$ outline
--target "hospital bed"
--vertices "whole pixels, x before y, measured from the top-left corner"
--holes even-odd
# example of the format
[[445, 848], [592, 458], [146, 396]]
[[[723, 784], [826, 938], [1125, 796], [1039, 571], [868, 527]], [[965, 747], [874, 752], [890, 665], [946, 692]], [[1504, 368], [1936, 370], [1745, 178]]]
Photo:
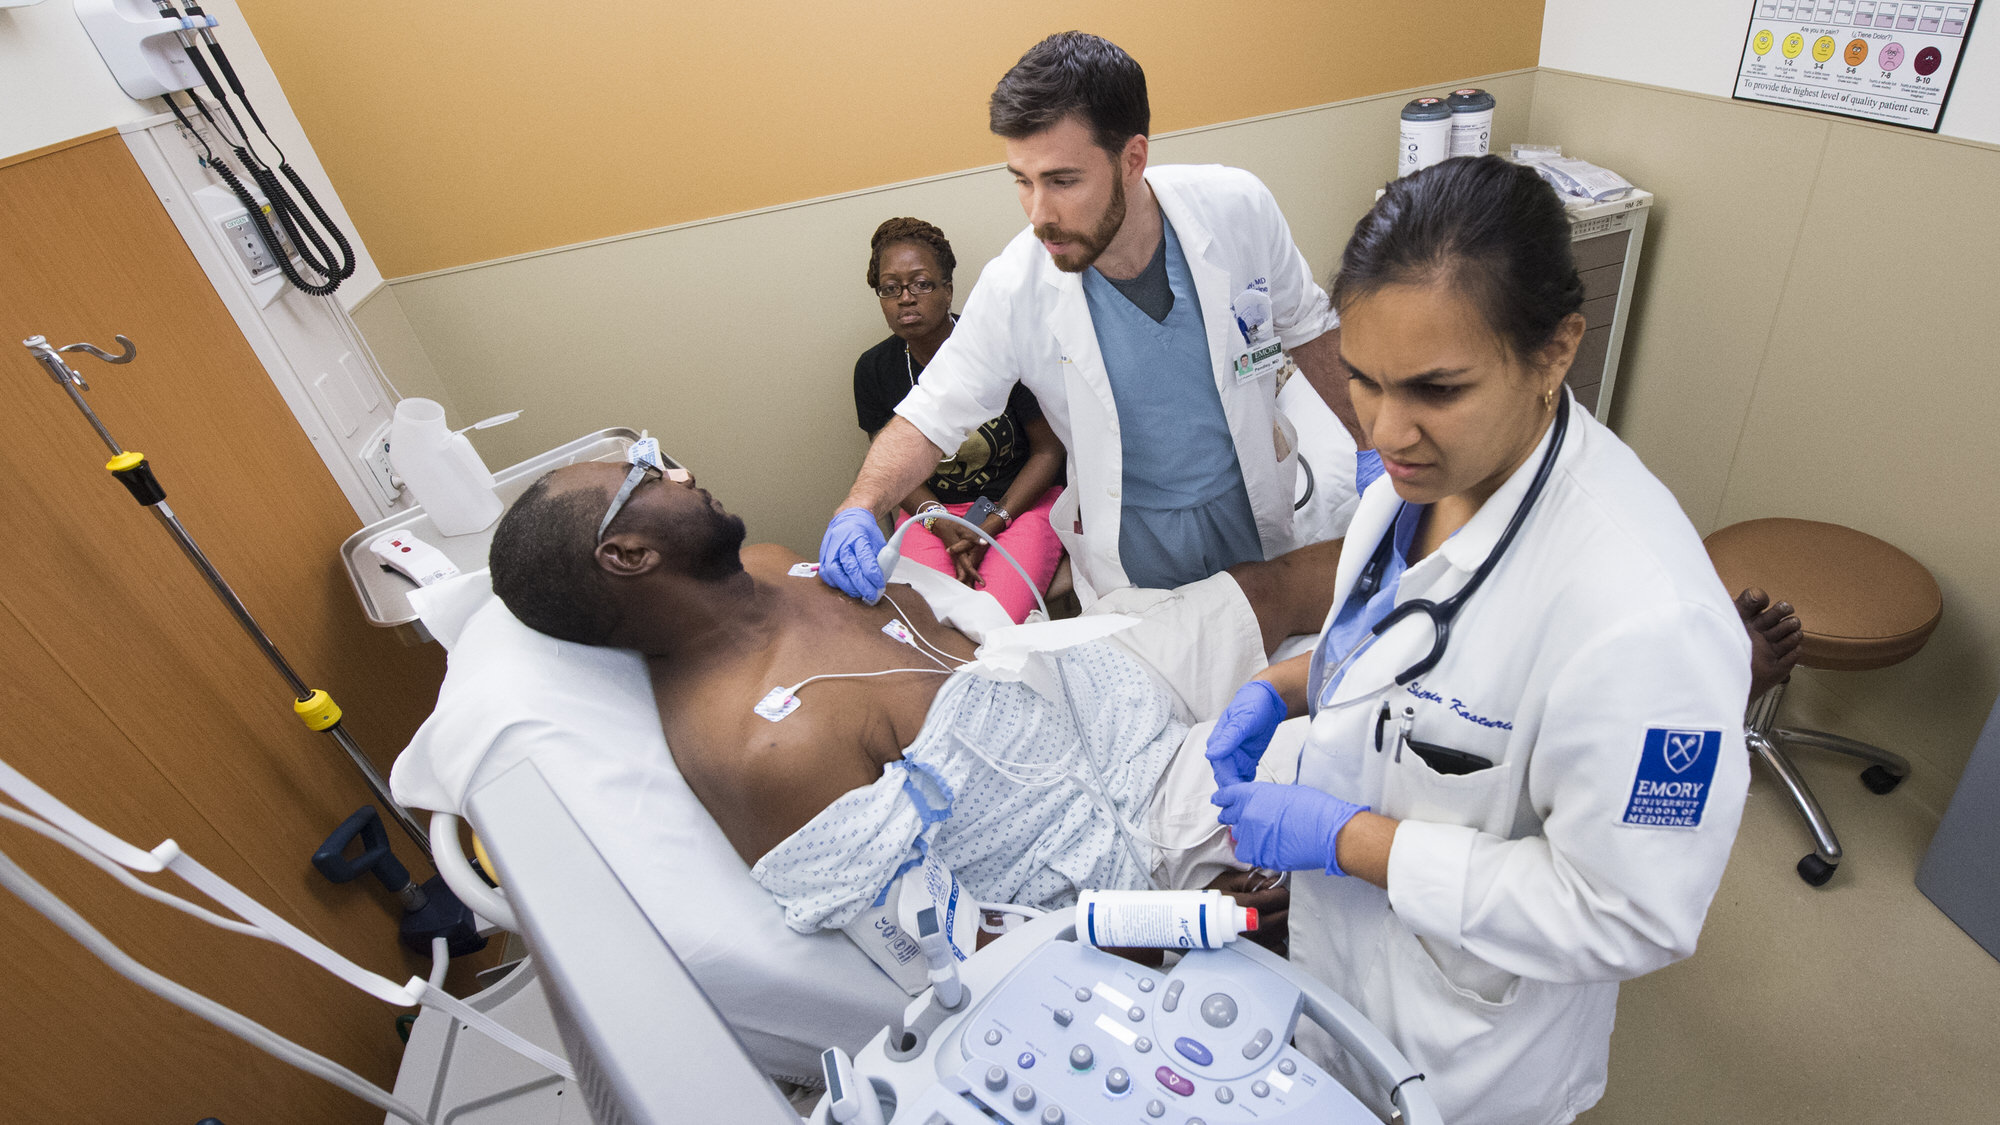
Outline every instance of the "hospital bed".
[[[1419, 1075], [1374, 1028], [1315, 980], [1251, 944], [1188, 953], [1165, 970], [1142, 966], [1076, 942], [1068, 912], [1044, 916], [1003, 936], [963, 965], [959, 1000], [948, 1010], [928, 991], [878, 1034], [806, 1117], [812, 1124], [1023, 1125], [1161, 1119], [1365, 1125], [1378, 1119], [1288, 1043], [1303, 1014], [1333, 1034], [1344, 1049], [1367, 1066], [1410, 1125], [1435, 1125], [1439, 1120]], [[473, 1002], [541, 1045], [564, 1052], [577, 1073], [566, 1083], [462, 1028], [432, 1020], [428, 1038], [457, 1048], [441, 1056], [420, 1027], [396, 1093], [432, 1113], [435, 1122], [790, 1125], [799, 1118], [700, 988], [532, 759], [476, 784], [466, 799], [474, 821], [507, 827], [488, 853], [514, 900], [508, 906], [533, 955], [534, 975], [523, 967]], [[851, 1098], [837, 1114], [835, 1096], [860, 1091], [880, 1117], [858, 1116]]]
[[[974, 1096], [960, 1073], [994, 1064], [951, 1032], [954, 1022], [991, 1016], [974, 1003], [945, 1023], [923, 1021], [929, 992], [913, 1000], [838, 931], [796, 934], [680, 778], [665, 745], [644, 660], [634, 653], [557, 641], [522, 626], [490, 592], [482, 572], [427, 590], [418, 599], [427, 630], [449, 650], [449, 669], [436, 709], [396, 765], [391, 781], [400, 800], [441, 812], [431, 830], [443, 872], [477, 912], [525, 935], [532, 957], [470, 1002], [538, 1045], [565, 1052], [580, 1074], [567, 1083], [445, 1017], [427, 1012], [414, 1031], [395, 1093], [447, 1122], [798, 1121], [771, 1077], [806, 1087], [819, 1085], [822, 1048], [840, 1047], [895, 1101], [941, 1107], [903, 1120], [958, 1122]], [[1288, 1052], [1289, 1020], [1304, 1012], [1360, 1057], [1374, 1058], [1383, 1093], [1395, 1087], [1411, 1121], [1435, 1120], [1420, 1081], [1387, 1043], [1337, 997], [1264, 951], [1218, 950], [1232, 973], [1278, 988], [1276, 1052]], [[1031, 974], [1038, 948], [1078, 949], [1065, 918], [1050, 916], [1016, 932], [967, 962], [966, 980], [976, 1002], [1003, 990], [1000, 982]], [[1205, 1121], [1284, 1118], [1252, 1090], [1288, 1079], [1272, 1056], [1257, 1061], [1269, 1074], [1212, 1075], [1180, 1062], [1192, 1076], [1242, 1089], [1243, 1106], [1204, 1101]], [[478, 830], [507, 893], [487, 892], [462, 858], [453, 814]], [[898, 1050], [887, 1028], [923, 1026], [933, 1035], [923, 1050]], [[1300, 1119], [1356, 1121], [1314, 1101]], [[1098, 1037], [1102, 1077], [1120, 1044]], [[1111, 976], [1150, 972], [1117, 960]]]
[[[391, 786], [400, 803], [444, 813], [431, 828], [440, 870], [475, 911], [504, 929], [525, 928], [512, 903], [488, 891], [459, 852], [454, 815], [467, 818], [503, 868], [535, 850], [544, 828], [483, 809], [478, 798], [497, 779], [527, 767], [561, 806], [594, 857], [617, 874], [620, 892], [672, 950], [675, 962], [726, 1021], [756, 1071], [808, 1088], [820, 1083], [820, 1050], [831, 1045], [855, 1053], [911, 1003], [910, 997], [840, 931], [796, 934], [680, 777], [665, 743], [644, 660], [637, 653], [560, 642], [521, 625], [493, 595], [483, 570], [406, 594], [426, 633], [448, 650], [448, 670], [436, 708], [394, 766]], [[564, 1084], [447, 1020], [427, 1014], [415, 1027], [397, 1093], [441, 1111], [462, 1101], [478, 1120], [569, 1121], [560, 1107]], [[1351, 440], [1303, 379], [1292, 379], [1279, 403], [1294, 423], [1301, 454], [1340, 468], [1301, 480], [1298, 514], [1302, 542], [1339, 535], [1353, 506]], [[556, 1012], [538, 967], [546, 956], [523, 964], [471, 1002], [543, 1047], [558, 1048]], [[606, 430], [502, 472], [513, 492], [554, 464], [617, 454], [630, 433]], [[500, 1111], [509, 1099], [518, 1102], [520, 1116]], [[976, 618], [978, 606], [957, 610]]]

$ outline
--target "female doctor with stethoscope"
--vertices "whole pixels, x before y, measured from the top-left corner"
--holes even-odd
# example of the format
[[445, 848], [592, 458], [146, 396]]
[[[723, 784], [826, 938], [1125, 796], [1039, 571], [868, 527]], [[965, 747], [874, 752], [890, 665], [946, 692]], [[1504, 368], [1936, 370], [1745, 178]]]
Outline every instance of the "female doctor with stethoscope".
[[[1291, 957], [1354, 1003], [1413, 1061], [1448, 1121], [1542, 1125], [1567, 1122], [1602, 1096], [1618, 983], [1690, 955], [1739, 823], [1749, 773], [1741, 726], [1750, 666], [1746, 632], [1679, 505], [1625, 445], [1572, 402], [1562, 384], [1585, 328], [1568, 224], [1557, 195], [1528, 168], [1489, 156], [1451, 160], [1395, 182], [1356, 227], [1332, 287], [1353, 400], [1387, 474], [1367, 489], [1347, 536], [1328, 623], [1313, 654], [1275, 666], [1238, 692], [1208, 742], [1222, 822], [1232, 828], [1240, 861], [1298, 873], [1293, 882]], [[1294, 785], [1251, 780], [1280, 720], [1310, 714]], [[1368, 1100], [1367, 1084], [1327, 1039], [1301, 1044]]]

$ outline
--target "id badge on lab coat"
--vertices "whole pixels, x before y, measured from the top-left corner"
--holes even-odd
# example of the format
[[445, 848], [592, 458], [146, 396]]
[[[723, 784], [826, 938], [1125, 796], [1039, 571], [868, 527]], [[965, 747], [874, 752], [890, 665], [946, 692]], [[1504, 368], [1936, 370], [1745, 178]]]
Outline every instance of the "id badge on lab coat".
[[1238, 330], [1240, 344], [1232, 363], [1234, 376], [1240, 381], [1255, 381], [1274, 374], [1284, 362], [1284, 352], [1271, 319], [1271, 303], [1268, 294], [1253, 285], [1243, 290], [1232, 303], [1232, 311]]

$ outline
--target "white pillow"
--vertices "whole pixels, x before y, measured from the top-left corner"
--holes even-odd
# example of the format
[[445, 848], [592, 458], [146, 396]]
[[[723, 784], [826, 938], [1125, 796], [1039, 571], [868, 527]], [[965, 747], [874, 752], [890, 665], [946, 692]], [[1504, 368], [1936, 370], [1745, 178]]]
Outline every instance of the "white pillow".
[[[461, 814], [467, 794], [519, 761], [531, 758], [758, 1062], [772, 1074], [817, 1081], [819, 1049], [836, 1044], [854, 1053], [907, 1002], [907, 996], [839, 931], [800, 935], [785, 927], [782, 910], [759, 885], [680, 776], [666, 746], [644, 659], [635, 652], [566, 643], [538, 633], [513, 618], [479, 572], [426, 592], [438, 619], [425, 624], [449, 649], [448, 671], [435, 710], [393, 766], [390, 786], [398, 802]], [[533, 832], [533, 826], [477, 823], [473, 827], [489, 842]]]

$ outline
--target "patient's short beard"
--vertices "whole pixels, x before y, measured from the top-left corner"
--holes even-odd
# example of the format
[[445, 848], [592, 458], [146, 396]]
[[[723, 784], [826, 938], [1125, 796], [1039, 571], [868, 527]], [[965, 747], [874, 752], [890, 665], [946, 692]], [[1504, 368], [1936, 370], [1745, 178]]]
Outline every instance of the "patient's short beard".
[[743, 571], [740, 552], [747, 533], [744, 521], [738, 516], [713, 510], [686, 519], [672, 529], [670, 543], [673, 554], [679, 561], [681, 570], [690, 577], [703, 582], [718, 581]]

